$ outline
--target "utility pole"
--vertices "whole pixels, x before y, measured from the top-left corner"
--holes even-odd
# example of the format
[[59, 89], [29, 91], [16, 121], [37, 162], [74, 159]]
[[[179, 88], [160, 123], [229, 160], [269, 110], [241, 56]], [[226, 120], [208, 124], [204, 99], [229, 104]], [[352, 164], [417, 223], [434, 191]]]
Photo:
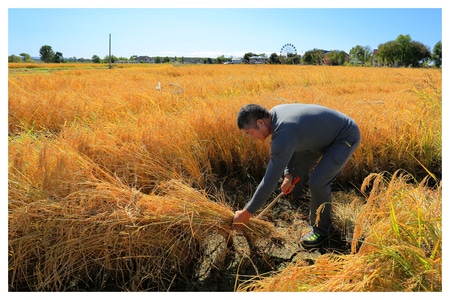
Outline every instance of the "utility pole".
[[113, 68], [112, 67], [111, 62], [112, 62], [111, 53], [111, 34], [109, 34], [109, 69]]

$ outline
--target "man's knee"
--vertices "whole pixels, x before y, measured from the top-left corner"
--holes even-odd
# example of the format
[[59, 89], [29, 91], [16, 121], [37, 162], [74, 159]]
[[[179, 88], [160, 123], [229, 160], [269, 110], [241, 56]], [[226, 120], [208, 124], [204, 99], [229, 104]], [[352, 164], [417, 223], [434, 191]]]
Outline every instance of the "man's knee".
[[329, 185], [328, 181], [323, 178], [322, 178], [315, 176], [311, 176], [309, 179], [308, 184], [311, 191], [318, 190], [318, 191], [323, 190]]

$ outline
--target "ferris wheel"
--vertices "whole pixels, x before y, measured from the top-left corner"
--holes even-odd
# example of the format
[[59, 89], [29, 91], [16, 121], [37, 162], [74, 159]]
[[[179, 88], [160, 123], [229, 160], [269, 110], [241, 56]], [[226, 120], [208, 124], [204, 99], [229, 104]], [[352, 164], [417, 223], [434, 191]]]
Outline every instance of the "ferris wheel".
[[296, 55], [297, 53], [297, 51], [294, 45], [290, 43], [288, 43], [282, 46], [280, 53], [280, 56], [284, 56], [287, 57], [289, 55]]

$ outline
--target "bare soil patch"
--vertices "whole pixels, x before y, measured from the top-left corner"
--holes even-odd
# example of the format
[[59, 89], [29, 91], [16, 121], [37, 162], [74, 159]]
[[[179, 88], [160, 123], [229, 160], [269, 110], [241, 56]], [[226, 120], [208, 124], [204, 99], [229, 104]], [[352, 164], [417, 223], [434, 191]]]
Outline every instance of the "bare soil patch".
[[290, 264], [300, 260], [313, 264], [317, 257], [327, 252], [348, 253], [351, 246], [345, 241], [345, 237], [341, 232], [336, 232], [331, 239], [324, 243], [319, 249], [304, 249], [300, 243], [300, 238], [310, 229], [307, 221], [309, 202], [309, 197], [293, 200], [287, 197], [282, 199], [262, 218], [275, 224], [276, 234], [271, 238], [255, 241], [248, 238], [244, 232], [237, 233], [227, 240], [222, 235], [215, 235], [205, 238], [206, 248], [204, 255], [198, 265], [194, 266], [191, 274], [173, 286], [172, 291], [234, 291], [238, 285], [248, 280], [258, 278], [258, 276], [269, 276], [283, 269]]

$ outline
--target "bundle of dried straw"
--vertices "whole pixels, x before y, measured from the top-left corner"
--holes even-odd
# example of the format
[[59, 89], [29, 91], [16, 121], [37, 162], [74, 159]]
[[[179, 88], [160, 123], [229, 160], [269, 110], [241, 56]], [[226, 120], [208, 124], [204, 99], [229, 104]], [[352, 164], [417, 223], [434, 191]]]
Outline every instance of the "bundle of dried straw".
[[[10, 290], [52, 291], [82, 289], [87, 290], [168, 290], [175, 277], [181, 278], [202, 258], [204, 239], [212, 234], [218, 234], [228, 237], [234, 234], [231, 226], [234, 213], [226, 204], [210, 200], [206, 194], [196, 190], [181, 182], [173, 180], [159, 185], [151, 194], [147, 195], [117, 183], [98, 182], [82, 183], [77, 191], [62, 199], [44, 199], [26, 203], [22, 201], [9, 199], [9, 276]], [[245, 233], [250, 238], [268, 237], [273, 230], [273, 224], [251, 218]]]

